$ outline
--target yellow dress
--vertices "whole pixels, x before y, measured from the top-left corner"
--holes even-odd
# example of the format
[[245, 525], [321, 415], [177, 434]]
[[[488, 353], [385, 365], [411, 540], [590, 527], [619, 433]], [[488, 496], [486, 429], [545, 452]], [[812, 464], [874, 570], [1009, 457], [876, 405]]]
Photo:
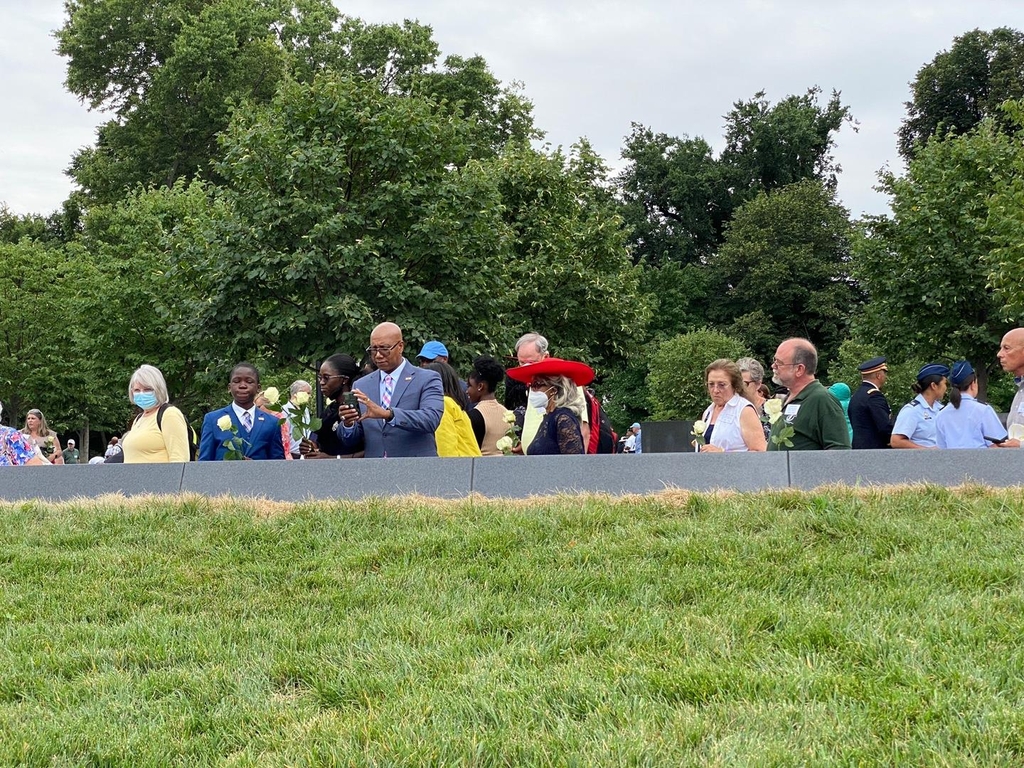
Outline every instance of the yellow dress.
[[444, 411], [439, 425], [435, 433], [438, 456], [443, 457], [481, 457], [481, 452], [476, 440], [468, 415], [455, 400], [448, 396], [444, 396]]

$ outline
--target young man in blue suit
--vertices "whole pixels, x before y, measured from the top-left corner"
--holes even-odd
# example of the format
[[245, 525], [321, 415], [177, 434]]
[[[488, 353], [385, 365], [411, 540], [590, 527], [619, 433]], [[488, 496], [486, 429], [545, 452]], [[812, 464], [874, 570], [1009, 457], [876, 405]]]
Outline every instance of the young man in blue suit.
[[255, 400], [260, 388], [259, 371], [249, 363], [239, 363], [232, 369], [229, 382], [229, 388], [233, 401], [229, 406], [206, 414], [203, 422], [198, 461], [218, 461], [223, 459], [227, 449], [224, 442], [235, 437], [230, 430], [221, 429], [217, 422], [226, 415], [237, 430], [237, 438], [241, 439], [241, 452], [246, 460], [285, 459], [281, 433], [278, 420], [255, 407]]
[[365, 451], [366, 458], [437, 456], [435, 434], [444, 410], [444, 396], [440, 377], [436, 372], [413, 366], [403, 357], [404, 343], [401, 329], [395, 323], [382, 323], [372, 330], [368, 352], [378, 370], [357, 380], [352, 390], [360, 405], [359, 412], [350, 407], [341, 407], [338, 434], [348, 452]]

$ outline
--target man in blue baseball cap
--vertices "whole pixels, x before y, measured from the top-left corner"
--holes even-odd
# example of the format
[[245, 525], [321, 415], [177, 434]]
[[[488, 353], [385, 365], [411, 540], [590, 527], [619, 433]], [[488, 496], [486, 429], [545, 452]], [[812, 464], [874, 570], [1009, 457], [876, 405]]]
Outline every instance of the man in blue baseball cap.
[[433, 340], [424, 344], [417, 356], [420, 367], [422, 367], [429, 363], [437, 361], [448, 363], [449, 359], [449, 354], [445, 345], [439, 341]]

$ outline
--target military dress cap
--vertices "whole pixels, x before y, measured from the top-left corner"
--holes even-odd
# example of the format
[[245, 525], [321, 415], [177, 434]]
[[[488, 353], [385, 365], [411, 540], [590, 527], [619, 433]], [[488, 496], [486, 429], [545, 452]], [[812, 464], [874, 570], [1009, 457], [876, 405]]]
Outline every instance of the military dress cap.
[[859, 365], [858, 369], [861, 375], [867, 375], [882, 370], [888, 371], [886, 363], [887, 359], [885, 356], [879, 356], [868, 360]]
[[917, 380], [920, 381], [927, 377], [935, 375], [942, 377], [948, 377], [950, 374], [950, 368], [939, 363], [929, 363], [921, 368], [917, 376]]
[[974, 369], [968, 361], [958, 361], [953, 364], [950, 375], [950, 380], [953, 385], [959, 389], [963, 388], [966, 384], [969, 377], [975, 373]]

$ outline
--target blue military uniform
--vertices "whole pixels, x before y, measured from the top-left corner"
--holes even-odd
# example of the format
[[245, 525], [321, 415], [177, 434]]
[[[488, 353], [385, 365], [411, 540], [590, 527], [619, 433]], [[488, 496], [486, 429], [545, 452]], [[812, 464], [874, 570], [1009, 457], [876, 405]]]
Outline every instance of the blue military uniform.
[[[885, 396], [875, 384], [869, 381], [863, 381], [849, 401], [848, 414], [853, 433], [851, 446], [855, 449], [877, 449], [888, 448], [892, 431], [893, 431], [891, 409]], [[876, 357], [861, 364], [858, 368], [863, 376], [882, 370], [887, 370], [886, 357]]]
[[[924, 448], [938, 448], [936, 425], [936, 418], [943, 405], [938, 399], [930, 406], [922, 394], [918, 394], [913, 400], [902, 407], [893, 426], [892, 434], [904, 436], [917, 445]], [[940, 364], [925, 365], [918, 374], [919, 386], [930, 376], [939, 376], [944, 378], [949, 375], [949, 368]]]

